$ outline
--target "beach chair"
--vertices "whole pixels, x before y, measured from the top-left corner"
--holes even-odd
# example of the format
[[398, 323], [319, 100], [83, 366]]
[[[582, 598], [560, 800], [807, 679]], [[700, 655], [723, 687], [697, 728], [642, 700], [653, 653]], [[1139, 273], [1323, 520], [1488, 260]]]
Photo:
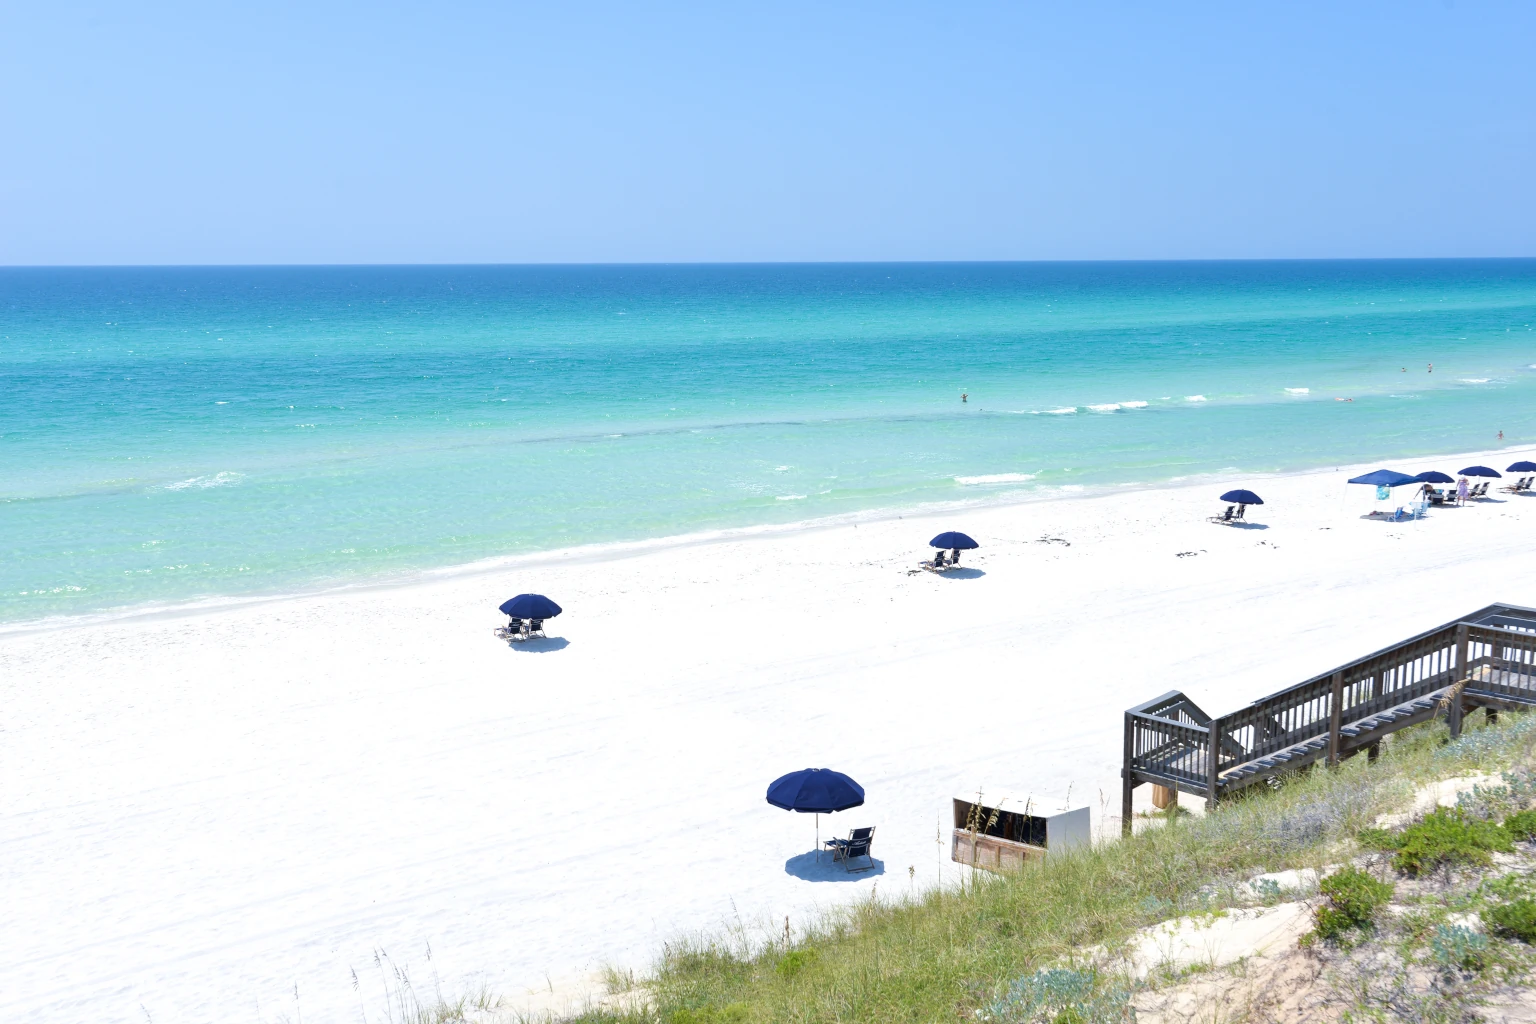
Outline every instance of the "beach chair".
[[545, 636], [542, 619], [531, 619], [528, 624], [527, 637], [531, 637], [535, 635], [542, 637]]
[[1209, 517], [1209, 521], [1219, 523], [1227, 523], [1233, 521], [1236, 506], [1228, 506], [1222, 515]]
[[1244, 519], [1245, 516], [1246, 506], [1239, 504], [1233, 517], [1233, 521]]
[[523, 619], [517, 618], [511, 618], [507, 626], [500, 627], [495, 631], [497, 636], [508, 641], [519, 642], [525, 639]]
[[[834, 864], [840, 860], [844, 862], [845, 870], [851, 871], [856, 870], [861, 871], [873, 868], [873, 862], [871, 851], [874, 827], [852, 829], [848, 839], [831, 839], [825, 844], [834, 851]], [[858, 869], [850, 868], [850, 861], [861, 857], [868, 859], [869, 865]]]
[[1490, 483], [1486, 481], [1476, 486], [1470, 493], [1468, 497], [1479, 499], [1485, 496]]

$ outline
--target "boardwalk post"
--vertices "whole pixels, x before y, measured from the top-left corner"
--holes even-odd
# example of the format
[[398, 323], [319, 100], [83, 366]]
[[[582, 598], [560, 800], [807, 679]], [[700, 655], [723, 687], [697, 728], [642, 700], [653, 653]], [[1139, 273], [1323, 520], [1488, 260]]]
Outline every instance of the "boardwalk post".
[[1222, 717], [1212, 718], [1209, 726], [1207, 760], [1207, 811], [1214, 810], [1216, 806], [1219, 771], [1220, 747], [1220, 740]]
[[1132, 835], [1132, 813], [1133, 792], [1135, 784], [1133, 772], [1134, 746], [1134, 720], [1128, 711], [1125, 715], [1124, 738], [1124, 754], [1122, 776], [1122, 836]]
[[1470, 669], [1468, 662], [1469, 654], [1469, 626], [1464, 622], [1458, 624], [1456, 628], [1456, 669], [1452, 682], [1458, 682], [1469, 677]]
[[1337, 671], [1332, 677], [1327, 764], [1335, 767], [1339, 762], [1341, 735], [1342, 702], [1344, 675], [1343, 671]]
[[1447, 714], [1450, 736], [1453, 740], [1459, 738], [1462, 725], [1462, 705], [1460, 687], [1461, 682], [1470, 678], [1469, 651], [1469, 626], [1464, 622], [1456, 626], [1456, 663], [1457, 669], [1449, 696]]

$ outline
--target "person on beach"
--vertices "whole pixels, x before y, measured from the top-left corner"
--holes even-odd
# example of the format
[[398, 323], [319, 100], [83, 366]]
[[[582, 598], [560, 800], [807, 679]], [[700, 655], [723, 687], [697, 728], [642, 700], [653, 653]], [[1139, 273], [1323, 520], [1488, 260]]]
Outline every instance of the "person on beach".
[[968, 403], [968, 393], [962, 393], [962, 403]]
[[1432, 374], [1433, 370], [1433, 366], [1432, 362], [1428, 364], [1428, 368], [1427, 372]]
[[1498, 440], [1501, 441], [1504, 439], [1504, 433], [1501, 429], [1498, 433]]
[[1459, 501], [1466, 501], [1469, 494], [1469, 482], [1467, 477], [1463, 476], [1459, 479], [1457, 486], [1457, 497]]

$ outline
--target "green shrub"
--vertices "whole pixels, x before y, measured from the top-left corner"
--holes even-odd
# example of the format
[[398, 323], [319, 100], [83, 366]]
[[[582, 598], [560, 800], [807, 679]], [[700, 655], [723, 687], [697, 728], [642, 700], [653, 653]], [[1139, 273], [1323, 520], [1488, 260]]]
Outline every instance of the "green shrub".
[[1482, 920], [1491, 928], [1501, 934], [1517, 938], [1527, 943], [1536, 943], [1536, 901], [1525, 898], [1486, 909], [1481, 913]]
[[1484, 881], [1480, 887], [1480, 892], [1499, 902], [1508, 902], [1520, 899], [1536, 899], [1536, 878], [1530, 875], [1511, 872], [1498, 878]]
[[819, 953], [813, 948], [804, 948], [785, 953], [779, 960], [775, 966], [775, 973], [782, 978], [790, 978], [795, 976], [807, 965], [816, 959]]
[[1512, 852], [1513, 843], [1509, 833], [1503, 827], [1491, 822], [1468, 818], [1460, 809], [1441, 808], [1427, 816], [1420, 822], [1404, 830], [1399, 837], [1394, 865], [1398, 870], [1412, 876], [1421, 875], [1443, 865], [1472, 864], [1486, 866], [1491, 863], [1490, 851]]
[[690, 1009], [681, 1009], [672, 1012], [668, 1018], [668, 1024], [744, 1024], [748, 1019], [748, 1006], [744, 1003], [738, 1002], [721, 1007], [708, 1006]]
[[1316, 935], [1323, 939], [1337, 942], [1354, 930], [1370, 930], [1377, 911], [1392, 898], [1394, 887], [1391, 883], [1380, 881], [1354, 867], [1347, 867], [1324, 879], [1319, 887], [1329, 901], [1315, 911]]
[[1048, 1021], [1052, 1024], [1122, 1024], [1136, 1019], [1129, 1002], [1130, 992], [1116, 981], [1101, 977], [1095, 973], [1068, 969], [1041, 970], [1013, 981], [1006, 993], [980, 1015], [983, 1019], [1010, 1024], [1033, 1024], [1038, 1021]]
[[1483, 965], [1483, 958], [1488, 946], [1487, 938], [1461, 925], [1449, 926], [1439, 925], [1431, 942], [1431, 948], [1435, 961], [1448, 970], [1479, 970]]
[[1536, 810], [1527, 810], [1509, 816], [1504, 823], [1504, 827], [1515, 840], [1530, 840], [1536, 837]]

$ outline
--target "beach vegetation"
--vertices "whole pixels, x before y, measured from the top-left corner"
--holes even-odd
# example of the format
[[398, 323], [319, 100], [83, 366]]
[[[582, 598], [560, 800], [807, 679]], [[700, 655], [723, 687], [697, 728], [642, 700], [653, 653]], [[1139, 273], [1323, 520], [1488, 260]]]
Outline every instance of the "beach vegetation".
[[1504, 821], [1504, 827], [1513, 839], [1520, 841], [1529, 841], [1536, 838], [1536, 810], [1524, 810], [1511, 815]]
[[1372, 928], [1377, 912], [1391, 900], [1395, 889], [1391, 883], [1379, 880], [1356, 867], [1348, 866], [1323, 879], [1319, 887], [1326, 900], [1314, 913], [1316, 936], [1326, 941], [1345, 942], [1353, 932], [1367, 932]]
[[1494, 822], [1471, 817], [1462, 807], [1437, 809], [1419, 822], [1381, 841], [1381, 846], [1397, 851], [1392, 863], [1395, 869], [1410, 876], [1419, 876], [1436, 869], [1467, 865], [1487, 866], [1491, 863], [1491, 852], [1510, 852], [1513, 848], [1512, 836], [1504, 827]]

